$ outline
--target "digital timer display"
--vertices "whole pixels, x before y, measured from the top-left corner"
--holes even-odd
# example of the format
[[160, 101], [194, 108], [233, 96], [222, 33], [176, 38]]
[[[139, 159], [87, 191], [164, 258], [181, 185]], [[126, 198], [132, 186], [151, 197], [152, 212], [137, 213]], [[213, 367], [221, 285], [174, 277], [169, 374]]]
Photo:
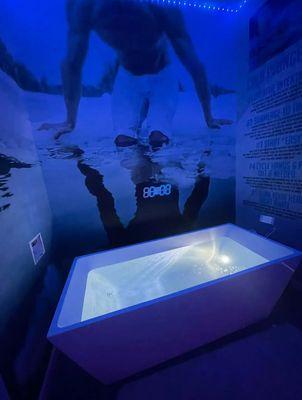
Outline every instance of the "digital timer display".
[[163, 184], [159, 186], [154, 186], [144, 187], [143, 192], [143, 198], [153, 198], [159, 196], [161, 197], [170, 195], [172, 191], [172, 185], [170, 184]]

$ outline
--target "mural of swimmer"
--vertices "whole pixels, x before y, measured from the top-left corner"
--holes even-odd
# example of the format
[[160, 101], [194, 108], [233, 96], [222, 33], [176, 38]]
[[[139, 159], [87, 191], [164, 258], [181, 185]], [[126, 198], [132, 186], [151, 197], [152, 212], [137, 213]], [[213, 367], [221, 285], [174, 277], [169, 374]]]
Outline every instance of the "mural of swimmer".
[[184, 205], [182, 213], [179, 206], [180, 192], [179, 187], [166, 178], [161, 166], [151, 159], [151, 155], [146, 152], [146, 146], [137, 145], [133, 147], [133, 154], [127, 159], [122, 160], [121, 165], [131, 171], [131, 179], [135, 186], [136, 208], [136, 213], [126, 228], [122, 223], [116, 211], [114, 197], [104, 185], [104, 177], [100, 172], [79, 159], [78, 168], [85, 177], [85, 184], [88, 190], [96, 199], [100, 217], [106, 231], [111, 246], [119, 246], [174, 235], [194, 228], [198, 218], [199, 213], [209, 194], [210, 178], [204, 171], [204, 166], [201, 162], [196, 166], [195, 177], [195, 182], [192, 190]]
[[93, 31], [116, 52], [118, 69], [114, 85], [112, 100], [112, 112], [116, 146], [124, 147], [137, 144], [140, 137], [144, 135], [148, 138], [151, 145], [160, 146], [169, 142], [171, 135], [171, 126], [176, 109], [179, 83], [174, 73], [168, 51], [169, 41], [177, 56], [192, 78], [203, 112], [206, 123], [209, 128], [218, 129], [233, 122], [226, 119], [217, 119], [213, 117], [211, 107], [211, 94], [215, 96], [231, 92], [209, 84], [204, 66], [197, 56], [191, 38], [187, 32], [181, 10], [175, 6], [167, 8], [154, 4], [129, 0], [67, 0], [67, 14], [69, 30], [68, 37], [68, 51], [62, 66], [62, 76], [67, 115], [66, 121], [62, 123], [46, 123], [41, 126], [40, 130], [54, 130], [56, 140], [62, 135], [70, 132], [75, 128], [81, 93], [82, 68], [87, 55], [90, 35]]

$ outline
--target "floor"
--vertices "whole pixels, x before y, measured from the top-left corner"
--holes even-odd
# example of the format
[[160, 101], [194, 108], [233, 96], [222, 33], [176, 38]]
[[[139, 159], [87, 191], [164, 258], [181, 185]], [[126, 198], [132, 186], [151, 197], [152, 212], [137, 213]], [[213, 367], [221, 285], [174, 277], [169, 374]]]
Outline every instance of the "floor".
[[40, 400], [58, 400], [63, 399], [82, 400], [91, 400], [96, 399], [103, 400], [170, 400], [197, 400], [202, 399], [209, 400], [248, 399], [297, 400], [302, 399], [302, 290], [290, 286], [277, 306], [270, 319], [204, 347], [145, 372], [126, 381], [110, 386], [105, 386], [98, 382], [87, 374], [83, 370], [57, 350], [53, 350], [52, 356], [41, 393]]

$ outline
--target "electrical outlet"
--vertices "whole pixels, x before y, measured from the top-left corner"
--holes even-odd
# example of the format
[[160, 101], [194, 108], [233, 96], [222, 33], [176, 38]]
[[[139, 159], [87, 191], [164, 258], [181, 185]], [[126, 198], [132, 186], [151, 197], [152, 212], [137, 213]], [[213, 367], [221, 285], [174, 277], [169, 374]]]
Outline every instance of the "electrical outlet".
[[275, 218], [271, 216], [264, 215], [260, 215], [260, 222], [271, 225], [274, 225], [275, 221]]
[[39, 234], [34, 237], [29, 243], [33, 259], [35, 265], [37, 265], [45, 253], [45, 249], [42, 236], [40, 232]]

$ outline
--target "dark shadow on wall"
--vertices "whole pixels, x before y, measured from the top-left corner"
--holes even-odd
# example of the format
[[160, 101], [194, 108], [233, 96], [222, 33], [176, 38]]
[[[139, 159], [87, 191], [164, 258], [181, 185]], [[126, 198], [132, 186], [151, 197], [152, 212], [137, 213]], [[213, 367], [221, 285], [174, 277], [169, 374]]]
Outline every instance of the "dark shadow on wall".
[[6, 156], [5, 154], [0, 154], [0, 198], [5, 199], [0, 202], [0, 213], [6, 210], [10, 207], [10, 203], [7, 201], [14, 195], [9, 189], [8, 185], [8, 181], [11, 176], [11, 169], [31, 168], [33, 165], [26, 163], [20, 161], [15, 158]]
[[49, 325], [54, 312], [59, 295], [63, 285], [63, 280], [57, 267], [53, 264], [49, 263], [45, 268], [41, 268], [40, 277], [29, 291], [20, 306], [10, 318], [6, 327], [5, 331], [0, 339], [0, 350], [1, 356], [0, 369], [11, 399], [22, 400], [33, 400], [38, 398], [40, 388], [42, 384], [46, 370], [51, 350], [51, 346], [48, 342], [46, 337]]

